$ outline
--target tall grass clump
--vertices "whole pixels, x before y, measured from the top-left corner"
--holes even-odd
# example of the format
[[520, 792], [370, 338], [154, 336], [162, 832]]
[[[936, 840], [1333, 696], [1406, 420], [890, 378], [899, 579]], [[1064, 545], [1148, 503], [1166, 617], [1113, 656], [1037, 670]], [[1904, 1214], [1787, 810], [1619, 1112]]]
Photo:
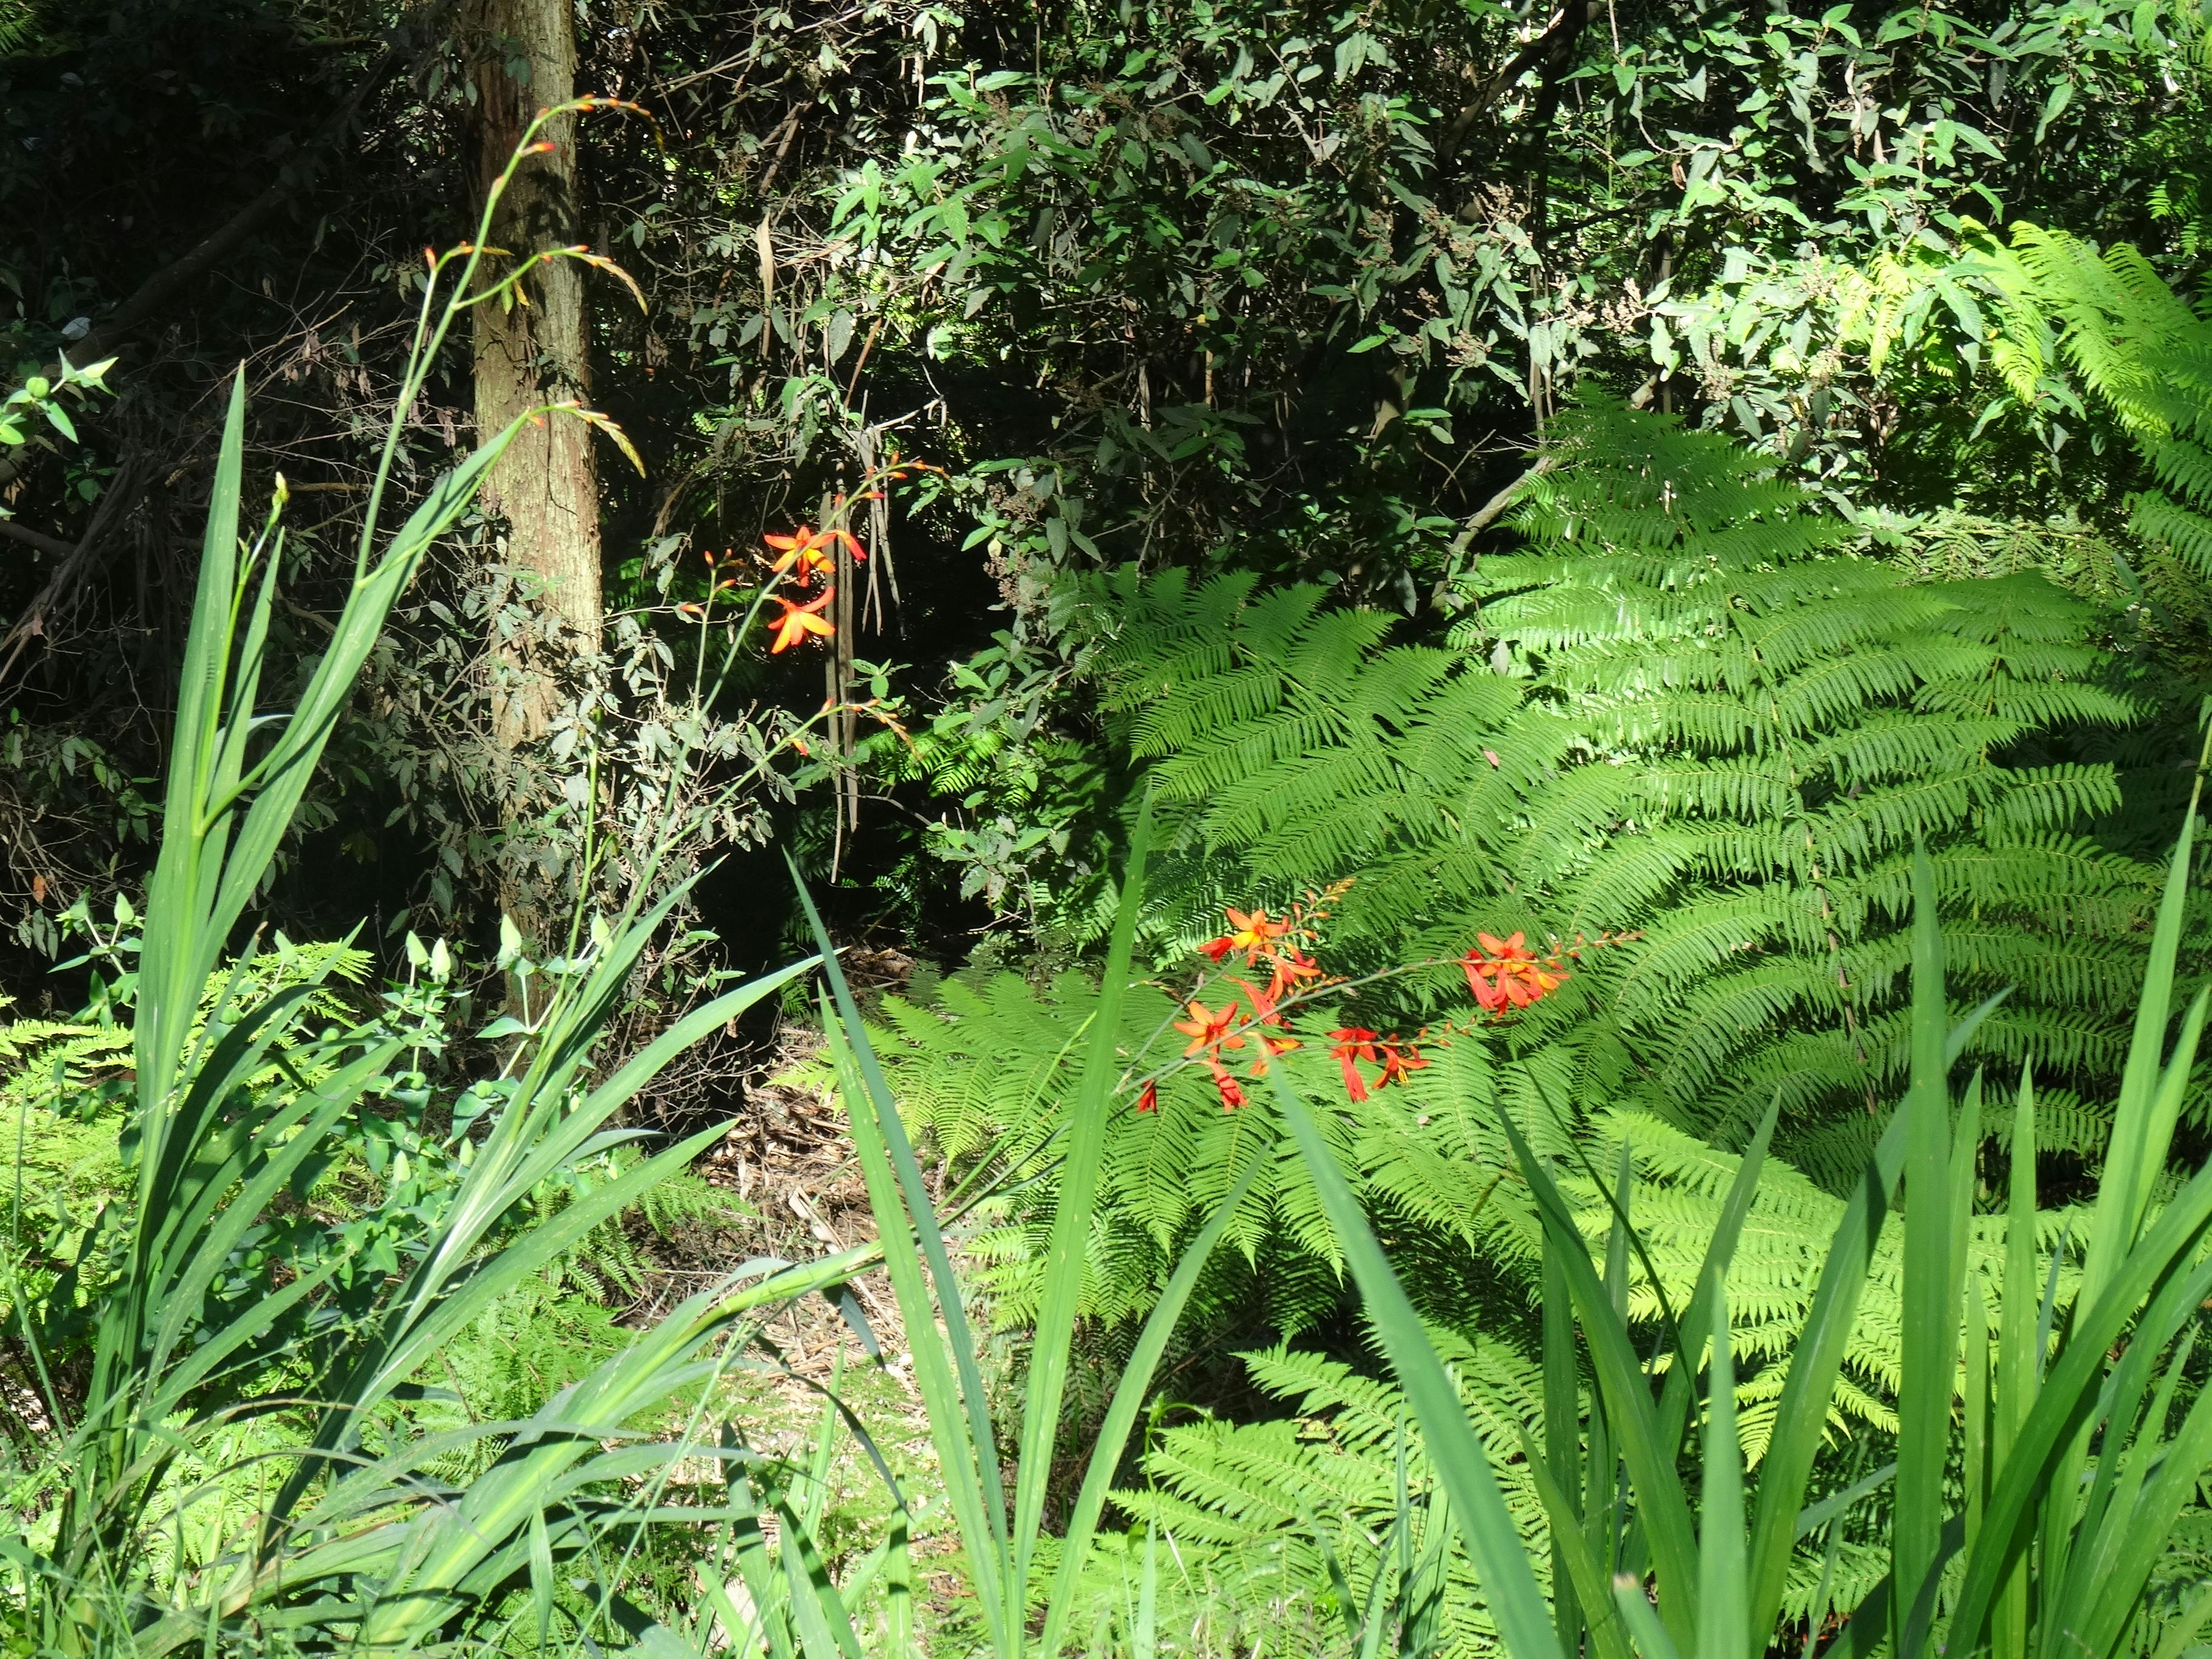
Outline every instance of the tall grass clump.
[[[1848, 1200], [1787, 1371], [1777, 1422], [1753, 1486], [1737, 1431], [1727, 1276], [1775, 1120], [1771, 1113], [1740, 1166], [1693, 1297], [1663, 1320], [1663, 1368], [1637, 1350], [1625, 1313], [1625, 1273], [1601, 1274], [1548, 1167], [1506, 1123], [1542, 1224], [1546, 1399], [1571, 1410], [1584, 1369], [1595, 1384], [1587, 1430], [1565, 1421], [1522, 1445], [1550, 1522], [1555, 1589], [1547, 1599], [1444, 1368], [1304, 1102], [1278, 1072], [1280, 1104], [1340, 1236], [1365, 1308], [1420, 1425], [1444, 1500], [1513, 1658], [1745, 1659], [1775, 1649], [1835, 1656], [1990, 1653], [2000, 1659], [2101, 1659], [2132, 1649], [2148, 1579], [2212, 1453], [2212, 1397], [2190, 1377], [2195, 1321], [2212, 1289], [2212, 1169], [2154, 1205], [2197, 1052], [2207, 997], [2191, 1001], [2168, 1048], [2194, 811], [2172, 858], [2075, 1300], [2054, 1317], [2055, 1278], [2038, 1272], [2033, 1085], [2023, 1077], [2012, 1109], [2004, 1265], [1995, 1304], [1966, 1250], [1986, 1104], [1979, 1072], [1954, 1089], [1952, 1066], [1994, 999], [1954, 1024], [1943, 998], [1943, 949], [1927, 860], [1916, 864], [1909, 1089]], [[1904, 1331], [1894, 1461], [1817, 1504], [1805, 1503], [1850, 1334], [1885, 1218], [1902, 1208]], [[1887, 1486], [1886, 1571], [1856, 1596], [1837, 1595], [1835, 1521]], [[1809, 1621], [1784, 1618], [1784, 1583], [1801, 1540], [1824, 1528], [1830, 1541]], [[2178, 1659], [2212, 1613], [2206, 1591], [2157, 1640], [2157, 1659]], [[1615, 1240], [1636, 1247], [1626, 1179], [1611, 1194]]]
[[[472, 1088], [480, 1111], [450, 1146], [459, 1173], [392, 1272], [332, 1249], [269, 1260], [265, 1218], [316, 1180], [399, 1069], [405, 1036], [380, 1021], [343, 1030], [324, 1023], [318, 973], [257, 974], [261, 936], [245, 924], [388, 611], [526, 421], [602, 417], [573, 404], [529, 411], [440, 479], [396, 532], [381, 517], [402, 424], [396, 412], [368, 495], [352, 581], [327, 647], [288, 710], [261, 705], [270, 610], [284, 546], [283, 482], [252, 536], [240, 533], [246, 402], [241, 375], [229, 396], [181, 678], [161, 845], [129, 984], [134, 1078], [123, 1150], [132, 1191], [98, 1231], [114, 1269], [100, 1280], [86, 1338], [64, 1352], [69, 1279], [44, 1297], [19, 1282], [3, 1288], [39, 1384], [42, 1450], [9, 1496], [24, 1535], [0, 1542], [0, 1610], [9, 1651], [90, 1656], [248, 1646], [393, 1654], [505, 1638], [533, 1624], [542, 1645], [556, 1614], [618, 1637], [617, 1585], [648, 1526], [690, 1516], [659, 1501], [674, 1457], [748, 1457], [712, 1419], [714, 1383], [753, 1310], [842, 1276], [850, 1261], [787, 1273], [758, 1262], [699, 1294], [522, 1421], [422, 1413], [427, 1364], [518, 1286], [696, 1156], [720, 1129], [621, 1162], [604, 1156], [643, 1133], [611, 1126], [620, 1109], [682, 1050], [811, 966], [804, 963], [716, 996], [609, 1071], [593, 1055], [647, 943], [680, 895], [575, 930], [553, 994], [521, 1030], [507, 1067]], [[584, 251], [539, 254], [478, 285], [479, 239], [432, 261], [398, 411], [410, 407], [456, 321], [471, 305], [505, 302], [532, 264]], [[595, 1159], [606, 1178], [573, 1183], [567, 1203], [532, 1210], [533, 1194]]]

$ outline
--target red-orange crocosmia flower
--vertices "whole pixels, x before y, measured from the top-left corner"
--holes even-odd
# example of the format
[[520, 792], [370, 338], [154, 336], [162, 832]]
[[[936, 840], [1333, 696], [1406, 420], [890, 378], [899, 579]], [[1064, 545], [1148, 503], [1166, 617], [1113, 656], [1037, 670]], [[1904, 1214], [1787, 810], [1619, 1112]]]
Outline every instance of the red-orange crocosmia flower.
[[783, 607], [783, 614], [769, 625], [775, 631], [770, 654], [780, 653], [802, 641], [809, 634], [829, 637], [835, 634], [834, 625], [822, 617], [820, 613], [835, 597], [836, 590], [830, 587], [802, 607], [778, 596], [773, 601]]
[[1331, 1055], [1338, 1060], [1349, 1099], [1356, 1104], [1370, 1098], [1368, 1086], [1354, 1062], [1361, 1059], [1375, 1064], [1379, 1060], [1376, 1047], [1378, 1032], [1363, 1028], [1341, 1028], [1328, 1033], [1332, 1041]]
[[1540, 960], [1526, 947], [1524, 933], [1517, 932], [1504, 940], [1486, 933], [1478, 933], [1479, 951], [1470, 951], [1462, 961], [1471, 992], [1479, 1006], [1492, 1012], [1526, 1007], [1558, 988], [1568, 975], [1555, 958]]
[[1158, 1081], [1146, 1081], [1143, 1087], [1135, 1107], [1135, 1111], [1140, 1114], [1157, 1112], [1158, 1108]]
[[834, 574], [835, 562], [826, 550], [833, 543], [832, 532], [817, 532], [803, 524], [791, 535], [769, 535], [763, 538], [767, 545], [779, 550], [780, 556], [769, 562], [772, 572], [779, 576], [788, 573], [799, 581], [811, 581], [818, 576], [825, 579]]
[[1271, 921], [1263, 908], [1249, 914], [1224, 907], [1231, 932], [1204, 944], [1200, 948], [1212, 960], [1219, 962], [1234, 951], [1244, 951], [1246, 966], [1252, 965], [1263, 957], [1273, 958], [1276, 954], [1276, 941], [1290, 933], [1292, 924], [1288, 918]]
[[1298, 981], [1319, 977], [1321, 970], [1318, 963], [1293, 947], [1285, 947], [1276, 953], [1267, 994], [1273, 1001], [1297, 990]]
[[1402, 1042], [1395, 1036], [1377, 1042], [1377, 1052], [1383, 1072], [1376, 1086], [1383, 1087], [1394, 1082], [1403, 1083], [1411, 1071], [1427, 1067], [1431, 1062], [1420, 1054], [1412, 1044]]
[[1217, 1014], [1195, 1000], [1187, 1004], [1190, 1018], [1173, 1022], [1174, 1028], [1193, 1038], [1185, 1051], [1186, 1057], [1195, 1056], [1216, 1047], [1242, 1048], [1243, 1039], [1232, 1034], [1238, 1021], [1238, 1006], [1233, 1000]]
[[1272, 991], [1264, 991], [1240, 976], [1231, 975], [1225, 977], [1243, 994], [1251, 1012], [1250, 1017], [1256, 1024], [1282, 1024]]
[[1209, 1059], [1206, 1063], [1224, 1106], [1224, 1112], [1235, 1110], [1247, 1103], [1246, 1098], [1237, 1079], [1217, 1060]]
[[1261, 1034], [1257, 1040], [1263, 1052], [1263, 1057], [1255, 1060], [1249, 1068], [1249, 1075], [1256, 1079], [1266, 1075], [1269, 1060], [1303, 1047], [1303, 1042], [1297, 1039]]
[[1212, 1077], [1226, 1110], [1233, 1110], [1247, 1103], [1240, 1087], [1221, 1060], [1221, 1051], [1243, 1049], [1247, 1038], [1237, 1030], [1244, 1022], [1243, 1011], [1233, 998], [1218, 1014], [1194, 999], [1187, 1005], [1190, 1018], [1173, 1022], [1174, 1028], [1193, 1039], [1185, 1051], [1186, 1057], [1201, 1057]]

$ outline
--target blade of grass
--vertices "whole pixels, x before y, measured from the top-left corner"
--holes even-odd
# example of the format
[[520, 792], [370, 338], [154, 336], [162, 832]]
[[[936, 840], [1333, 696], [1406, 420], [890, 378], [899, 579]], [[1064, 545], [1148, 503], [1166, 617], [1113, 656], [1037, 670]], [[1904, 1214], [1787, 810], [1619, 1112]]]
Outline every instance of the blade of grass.
[[[959, 1405], [966, 1418], [990, 1547], [987, 1557], [1004, 1579], [1009, 1547], [1004, 1492], [987, 1397], [976, 1358], [980, 1347], [966, 1316], [960, 1291], [921, 1171], [826, 927], [793, 862], [791, 872], [821, 956], [854, 1072], [868, 1106], [872, 1128], [884, 1149], [927, 1270], [960, 1385]], [[1011, 1644], [1009, 1654], [1020, 1650], [1018, 1628], [1000, 1632]], [[909, 1340], [918, 1351], [923, 1337], [909, 1330]]]
[[1044, 1262], [1043, 1296], [1034, 1329], [1018, 1468], [1013, 1543], [1006, 1595], [1010, 1607], [1022, 1604], [1042, 1520], [1088, 1249], [1116, 1073], [1121, 1010], [1128, 979], [1135, 928], [1141, 907], [1152, 821], [1152, 798], [1148, 793], [1139, 808], [1129, 847], [1115, 924], [1091, 1023], [1090, 1045], [1072, 1104], [1060, 1184]]
[[2166, 1548], [2184, 1507], [2194, 1501], [2198, 1478], [2212, 1459], [2212, 1390], [2199, 1394], [2171, 1443], [2158, 1444], [2175, 1389], [2185, 1374], [2190, 1343], [2185, 1338], [2127, 1456], [2136, 1478], [2114, 1509], [2079, 1601], [2089, 1604], [2089, 1616], [2079, 1623], [2080, 1638], [2090, 1652], [2103, 1655], [2114, 1650], [2136, 1612], [2148, 1579]]
[[819, 964], [819, 957], [808, 957], [748, 982], [692, 1010], [622, 1065], [587, 1097], [583, 1110], [603, 1121], [659, 1073], [671, 1062], [711, 1031], [726, 1024], [768, 996]]
[[1158, 1540], [1156, 1529], [1149, 1524], [1146, 1530], [1146, 1545], [1141, 1575], [1138, 1610], [1133, 1637], [1132, 1659], [1158, 1659]]
[[1448, 1496], [1506, 1651], [1514, 1659], [1564, 1659], [1521, 1536], [1507, 1510], [1484, 1449], [1474, 1436], [1458, 1393], [1305, 1104], [1279, 1065], [1267, 1067], [1283, 1113], [1366, 1304], [1367, 1312], [1419, 1421], [1440, 1485]]
[[[1743, 1226], [1756, 1196], [1756, 1189], [1778, 1120], [1781, 1098], [1778, 1091], [1741, 1156], [1700, 1271], [1692, 1299], [1684, 1316], [1684, 1328], [1693, 1334], [1710, 1328], [1710, 1311], [1705, 1303], [1729, 1270]], [[1662, 1389], [1657, 1425], [1664, 1444], [1680, 1445], [1685, 1432], [1697, 1368], [1690, 1358], [1682, 1358], [1671, 1369]]]
[[[2160, 1066], [2170, 1013], [2197, 809], [2203, 787], [2204, 760], [2201, 756], [2189, 811], [2177, 840], [2138, 1002], [2137, 1012], [2075, 1295], [2076, 1310], [2094, 1299], [2136, 1243], [2148, 1195], [2164, 1158], [2165, 1146], [2202, 1030], [2205, 1000], [2200, 995], [2185, 1021], [2170, 1064]], [[2063, 1583], [2068, 1578], [2083, 1474], [2087, 1466], [2094, 1422], [2085, 1421], [2051, 1469], [2038, 1571], [2039, 1584]], [[2212, 755], [2212, 728], [2208, 728], [2206, 754]]]
[[200, 921], [212, 883], [205, 871], [200, 816], [214, 778], [222, 688], [228, 675], [236, 597], [235, 573], [242, 470], [245, 386], [243, 366], [233, 379], [210, 493], [194, 609], [179, 676], [161, 851], [149, 886], [133, 1033], [142, 1146], [148, 1172], [161, 1155], [158, 1106], [173, 1083], [204, 974], [194, 971], [206, 945]]
[[1799, 1512], [1796, 1535], [1802, 1540], [1825, 1524], [1838, 1518], [1863, 1498], [1885, 1486], [1895, 1474], [1893, 1462], [1854, 1481], [1850, 1485]]
[[[1559, 1583], [1570, 1583], [1580, 1606], [1591, 1611], [1584, 1625], [1594, 1659], [1627, 1659], [1626, 1635], [1613, 1602], [1612, 1582], [1605, 1564], [1585, 1530], [1576, 1529], [1577, 1516], [1568, 1496], [1554, 1479], [1548, 1460], [1523, 1430], [1522, 1454], [1552, 1532], [1556, 1596]], [[1561, 1653], [1579, 1651], [1562, 1645]]]
[[1565, 1271], [1557, 1260], [1557, 1246], [1547, 1237], [1541, 1270], [1541, 1355], [1545, 1435], [1543, 1455], [1549, 1480], [1560, 1494], [1560, 1511], [1552, 1516], [1554, 1626], [1561, 1652], [1571, 1654], [1580, 1649], [1582, 1622], [1579, 1576], [1571, 1571], [1567, 1559], [1568, 1540], [1580, 1540], [1583, 1517], [1573, 1510], [1570, 1495], [1583, 1488], [1580, 1384], [1576, 1357], [1572, 1301]]
[[1962, 1443], [1961, 1470], [1965, 1502], [1963, 1547], [1970, 1550], [1978, 1538], [1986, 1504], [1990, 1466], [1990, 1371], [1991, 1352], [1990, 1314], [1980, 1274], [1967, 1275], [1962, 1359], [1964, 1379], [1961, 1403]]
[[810, 1530], [787, 1503], [777, 1505], [780, 1540], [796, 1624], [809, 1659], [863, 1659], [862, 1650], [849, 1613]]
[[1613, 1581], [1614, 1601], [1637, 1646], [1645, 1659], [1678, 1659], [1678, 1650], [1648, 1598], [1641, 1582], [1624, 1574]]
[[1808, 1613], [1806, 1634], [1800, 1659], [1812, 1659], [1828, 1613], [1842, 1540], [1842, 1518], [1851, 1503], [1886, 1481], [1894, 1471], [1892, 1464], [1870, 1478], [1856, 1478], [1865, 1462], [1865, 1444], [1863, 1441], [1854, 1450], [1851, 1469], [1855, 1478], [1841, 1493], [1804, 1513], [1819, 1515], [1808, 1522], [1801, 1519], [1800, 1537], [1808, 1536], [1813, 1530], [1825, 1525], [1826, 1534], [1821, 1575]]
[[848, 1102], [848, 1119], [884, 1249], [884, 1260], [905, 1328], [915, 1386], [922, 1396], [945, 1492], [971, 1560], [980, 1614], [996, 1651], [1010, 1656], [1008, 1621], [1019, 1621], [1020, 1610], [1004, 1607], [1003, 1532], [989, 1519], [997, 1493], [987, 1482], [986, 1470], [996, 1471], [974, 1438], [974, 1422], [955, 1371], [958, 1348], [939, 1334], [919, 1249], [911, 1247], [915, 1230], [886, 1147], [873, 1092], [860, 1077], [842, 1022], [835, 1018], [825, 994], [821, 1013], [834, 1066]]
[[1709, 1286], [1711, 1357], [1707, 1370], [1707, 1401], [1700, 1510], [1700, 1563], [1698, 1659], [1746, 1659], [1765, 1649], [1770, 1632], [1748, 1630], [1743, 1463], [1737, 1425], [1730, 1323], [1724, 1281], [1716, 1269]]
[[[2031, 1067], [2023, 1066], [2014, 1116], [2003, 1279], [1998, 1312], [1997, 1349], [1990, 1443], [1990, 1479], [2006, 1465], [2039, 1386], [2039, 1367], [2035, 1335], [2038, 1295], [2034, 1098]], [[1999, 1590], [1991, 1619], [1992, 1659], [2026, 1659], [2028, 1631], [2027, 1568], [2024, 1559], [2014, 1567]]]
[[[1601, 1390], [1593, 1389], [1588, 1419], [1587, 1470], [1583, 1504], [1585, 1536], [1598, 1566], [1609, 1577], [1618, 1565], [1625, 1520], [1625, 1490]], [[1630, 1217], [1632, 1212], [1634, 1167], [1632, 1148], [1624, 1138], [1613, 1189], [1613, 1220], [1608, 1231], [1606, 1253], [1604, 1289], [1607, 1303], [1617, 1318], [1626, 1319], [1628, 1296]], [[1601, 1603], [1608, 1622], [1618, 1623], [1609, 1593]]]
[[884, 1584], [884, 1607], [890, 1659], [911, 1659], [915, 1653], [913, 1574], [908, 1511], [902, 1504], [892, 1515], [888, 1535]]
[[[1893, 1484], [1893, 1547], [1896, 1615], [1908, 1620], [1935, 1563], [1944, 1519], [1943, 1479], [1949, 1450], [1950, 1410], [1958, 1345], [1958, 1318], [1953, 1298], [1951, 1130], [1945, 1048], [1948, 1021], [1943, 991], [1943, 946], [1937, 920], [1932, 869], [1924, 848], [1918, 847], [1911, 866], [1915, 903], [1911, 951], [1912, 984], [1909, 1021], [1910, 1081], [1904, 1109], [1907, 1140], [1896, 1478]], [[1894, 1636], [1897, 1659], [1921, 1659], [1926, 1632], [1900, 1622]]]
[[1695, 1643], [1698, 1553], [1689, 1505], [1674, 1460], [1679, 1446], [1664, 1443], [1647, 1372], [1636, 1353], [1629, 1331], [1597, 1278], [1578, 1228], [1552, 1178], [1508, 1115], [1498, 1116], [1534, 1198], [1547, 1237], [1556, 1240], [1619, 1452], [1628, 1468], [1637, 1504], [1636, 1517], [1653, 1553], [1659, 1585], [1659, 1607], [1680, 1646]]
[[742, 1579], [771, 1659], [794, 1659], [787, 1624], [789, 1601], [785, 1578], [770, 1560], [749, 1474], [733, 1470], [726, 1488], [730, 1505], [740, 1512], [731, 1528], [731, 1540]]
[[[2150, 957], [2141, 988], [2101, 1181], [2093, 1210], [2078, 1299], [2086, 1304], [2094, 1299], [2119, 1257], [2126, 1253], [2157, 1169], [2146, 1162], [2154, 1153], [2153, 1097], [2159, 1085], [2186, 903], [2197, 805], [2203, 775], [2201, 768], [2172, 856], [2151, 941]], [[2159, 1165], [2162, 1166], [2165, 1148], [2154, 1149]]]
[[1895, 1115], [1854, 1188], [1835, 1231], [1803, 1326], [1791, 1357], [1766, 1453], [1761, 1465], [1748, 1579], [1752, 1630], [1771, 1630], [1778, 1618], [1795, 1544], [1796, 1525], [1816, 1457], [1827, 1438], [1827, 1414], [1875, 1249], [1905, 1159], [1906, 1115]]
[[1041, 1652], [1055, 1656], [1073, 1607], [1081, 1571], [1111, 1483], [1160, 1359], [1204, 1269], [1261, 1168], [1255, 1161], [1184, 1252], [1160, 1298], [1148, 1316], [1117, 1384], [1086, 1464], [1084, 1480], [1070, 1512], [1042, 1627]]
[[1968, 1558], [1953, 1613], [1948, 1644], [1965, 1651], [1979, 1642], [1997, 1582], [2024, 1542], [2025, 1528], [2050, 1484], [2052, 1471], [2085, 1426], [2102, 1391], [2107, 1354], [2150, 1292], [2162, 1285], [2159, 1299], [2192, 1306], [2212, 1284], [2212, 1263], [2177, 1273], [2182, 1264], [2194, 1261], [2212, 1218], [2212, 1168], [2201, 1172], [2160, 1212], [2137, 1247], [2121, 1263], [2094, 1304], [2086, 1309], [2077, 1300], [2073, 1327], [1998, 1474], [1976, 1547]]

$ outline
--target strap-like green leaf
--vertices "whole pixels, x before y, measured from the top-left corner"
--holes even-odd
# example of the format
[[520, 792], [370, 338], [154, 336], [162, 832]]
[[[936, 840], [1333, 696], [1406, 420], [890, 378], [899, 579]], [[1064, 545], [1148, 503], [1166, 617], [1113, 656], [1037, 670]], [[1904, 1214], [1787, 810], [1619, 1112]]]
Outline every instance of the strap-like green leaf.
[[1119, 1380], [1086, 1463], [1085, 1478], [1069, 1516], [1045, 1617], [1039, 1651], [1048, 1656], [1058, 1655], [1067, 1618], [1074, 1606], [1079, 1579], [1112, 1481], [1160, 1359], [1207, 1261], [1259, 1171], [1257, 1162], [1250, 1166], [1182, 1255], [1158, 1302], [1147, 1317]]
[[1530, 1567], [1528, 1553], [1455, 1387], [1307, 1107], [1279, 1065], [1268, 1067], [1279, 1101], [1328, 1220], [1339, 1238], [1371, 1322], [1421, 1426], [1431, 1461], [1450, 1504], [1510, 1659], [1562, 1659], [1549, 1613]]
[[1022, 1430], [1006, 1601], [1015, 1607], [1024, 1599], [1045, 1505], [1091, 1232], [1119, 1057], [1121, 1010], [1127, 985], [1135, 928], [1141, 908], [1152, 817], [1149, 794], [1139, 809], [1129, 849], [1114, 929], [1091, 1023], [1089, 1049], [1068, 1113], [1063, 1163], [1044, 1261], [1043, 1295], [1034, 1328]]

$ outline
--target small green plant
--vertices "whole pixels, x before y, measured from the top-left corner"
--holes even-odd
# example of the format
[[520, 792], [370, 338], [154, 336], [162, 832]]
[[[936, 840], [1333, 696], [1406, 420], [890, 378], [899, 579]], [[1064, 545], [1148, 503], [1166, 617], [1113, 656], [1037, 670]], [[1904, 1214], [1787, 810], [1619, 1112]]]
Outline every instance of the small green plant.
[[[33, 374], [0, 399], [0, 446], [16, 447], [33, 441], [32, 418], [40, 417], [66, 441], [76, 442], [78, 436], [61, 396], [65, 391], [82, 397], [90, 391], [106, 391], [104, 376], [116, 360], [109, 358], [81, 368], [69, 363], [64, 356], [53, 377]], [[0, 18], [0, 46], [4, 46], [5, 18]]]

